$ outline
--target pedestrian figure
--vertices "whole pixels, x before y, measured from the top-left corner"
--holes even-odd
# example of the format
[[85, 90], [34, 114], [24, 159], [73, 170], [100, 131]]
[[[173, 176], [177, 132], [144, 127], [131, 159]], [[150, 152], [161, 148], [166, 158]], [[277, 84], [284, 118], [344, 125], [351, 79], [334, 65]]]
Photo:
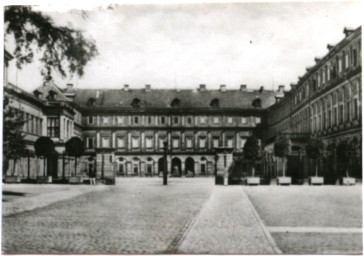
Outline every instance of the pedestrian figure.
[[96, 172], [94, 167], [91, 167], [89, 177], [90, 175], [90, 185], [96, 185]]

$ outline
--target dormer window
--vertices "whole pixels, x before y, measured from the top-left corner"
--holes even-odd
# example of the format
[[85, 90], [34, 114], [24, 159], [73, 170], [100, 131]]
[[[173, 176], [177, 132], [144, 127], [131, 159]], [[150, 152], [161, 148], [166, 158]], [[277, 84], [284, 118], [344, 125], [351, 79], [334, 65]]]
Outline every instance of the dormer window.
[[254, 107], [259, 107], [260, 109], [261, 105], [261, 99], [259, 98], [257, 98], [253, 100], [252, 105]]
[[216, 98], [212, 100], [210, 104], [210, 107], [215, 108], [219, 108], [219, 99]]
[[138, 98], [134, 98], [136, 99], [133, 99], [132, 104], [131, 104], [133, 108], [140, 108], [141, 106], [141, 102]]
[[174, 107], [179, 107], [181, 102], [178, 98], [174, 98], [176, 99], [173, 99], [172, 103], [171, 101], [171, 106]]
[[95, 107], [96, 101], [96, 99], [94, 98], [89, 98], [87, 102], [87, 106], [90, 107]]
[[55, 99], [56, 93], [53, 91], [49, 91], [48, 93], [47, 100], [52, 101], [56, 100]]

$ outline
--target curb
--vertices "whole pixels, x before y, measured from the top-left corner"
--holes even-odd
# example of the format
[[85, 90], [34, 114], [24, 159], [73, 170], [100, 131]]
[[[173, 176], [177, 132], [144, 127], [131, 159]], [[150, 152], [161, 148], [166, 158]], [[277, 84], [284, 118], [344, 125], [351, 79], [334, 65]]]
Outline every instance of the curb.
[[277, 245], [274, 240], [269, 231], [261, 219], [255, 208], [251, 202], [248, 196], [245, 192], [243, 186], [241, 190], [244, 195], [245, 195], [254, 215], [260, 225], [260, 226], [263, 231], [265, 236], [269, 242], [271, 246], [276, 254], [283, 254], [283, 253]]

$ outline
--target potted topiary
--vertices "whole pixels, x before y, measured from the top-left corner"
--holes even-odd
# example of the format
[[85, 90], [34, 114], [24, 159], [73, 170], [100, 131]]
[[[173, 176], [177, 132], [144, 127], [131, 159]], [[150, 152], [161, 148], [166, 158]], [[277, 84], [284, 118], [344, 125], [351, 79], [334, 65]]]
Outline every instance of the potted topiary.
[[277, 138], [279, 139], [274, 143], [274, 152], [275, 156], [280, 157], [282, 160], [282, 168], [283, 176], [278, 177], [278, 185], [290, 185], [292, 182], [291, 177], [287, 177], [285, 172], [286, 168], [287, 160], [287, 156], [289, 155], [291, 147], [291, 141], [287, 138], [282, 136], [282, 137]]
[[77, 176], [77, 158], [81, 156], [83, 156], [82, 155], [84, 151], [84, 144], [82, 140], [78, 137], [72, 137], [67, 141], [65, 145], [66, 153], [71, 156], [74, 156], [75, 160], [75, 167], [74, 176], [71, 176], [69, 179], [69, 183], [72, 184], [82, 184], [83, 182], [83, 176], [81, 175]]
[[257, 138], [253, 135], [251, 135], [251, 136], [247, 138], [246, 142], [244, 145], [243, 152], [245, 159], [246, 159], [251, 162], [252, 166], [252, 175], [251, 177], [247, 177], [247, 185], [259, 185], [260, 183], [260, 177], [255, 177], [255, 163], [256, 161], [259, 157], [260, 149], [259, 144]]
[[52, 176], [48, 175], [46, 172], [46, 160], [54, 151], [54, 142], [48, 137], [44, 136], [40, 137], [36, 140], [34, 145], [35, 153], [38, 156], [43, 157], [44, 162], [43, 163], [43, 176], [37, 176], [37, 183], [52, 183]]
[[350, 141], [344, 140], [338, 144], [337, 150], [337, 154], [339, 159], [344, 165], [346, 177], [342, 177], [341, 183], [344, 185], [354, 185], [356, 182], [354, 177], [350, 177], [349, 174], [349, 168], [353, 160], [353, 157], [355, 157], [355, 153], [357, 145], [355, 144], [358, 144], [354, 141], [348, 142]]
[[310, 159], [314, 160], [315, 164], [315, 176], [313, 176], [309, 177], [309, 183], [312, 185], [323, 185], [324, 181], [324, 179], [322, 176], [318, 176], [318, 160], [322, 157], [324, 148], [324, 144], [323, 143], [320, 139], [316, 138], [310, 138], [305, 148], [307, 157]]

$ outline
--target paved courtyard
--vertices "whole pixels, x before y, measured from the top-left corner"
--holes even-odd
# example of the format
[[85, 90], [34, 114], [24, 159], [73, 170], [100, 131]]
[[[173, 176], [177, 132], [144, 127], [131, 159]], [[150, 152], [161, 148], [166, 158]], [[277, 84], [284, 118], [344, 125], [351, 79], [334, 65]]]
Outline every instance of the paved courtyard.
[[[266, 186], [254, 187], [230, 186], [214, 186], [214, 178], [170, 178], [168, 186], [162, 186], [162, 178], [122, 178], [117, 180], [116, 186], [111, 186], [27, 185], [4, 185], [3, 191], [13, 192], [3, 197], [2, 253], [49, 253], [53, 254], [66, 253], [117, 253], [166, 253], [207, 253], [212, 254], [223, 253], [250, 254], [299, 253], [362, 253], [361, 208], [361, 186], [349, 187], [328, 186], [322, 187], [295, 186], [287, 187]], [[24, 207], [30, 199], [32, 207]]]

